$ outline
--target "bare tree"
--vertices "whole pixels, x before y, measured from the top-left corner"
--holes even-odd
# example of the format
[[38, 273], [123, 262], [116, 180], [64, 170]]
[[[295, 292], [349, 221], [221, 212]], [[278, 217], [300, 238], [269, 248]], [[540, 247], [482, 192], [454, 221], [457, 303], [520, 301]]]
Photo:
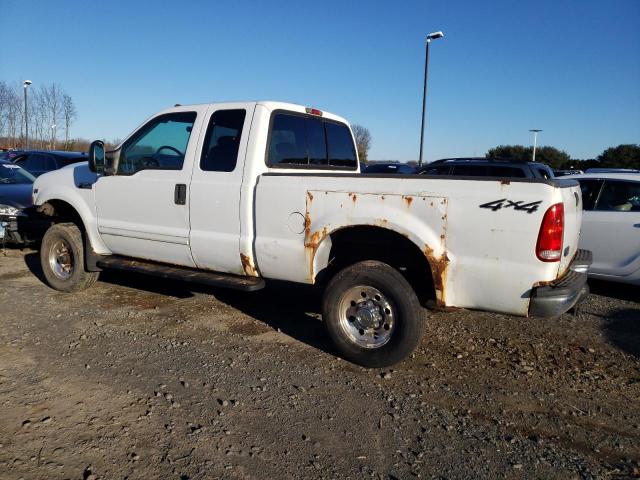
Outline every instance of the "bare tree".
[[360, 125], [355, 124], [351, 126], [355, 139], [358, 152], [359, 160], [365, 164], [368, 160], [368, 152], [370, 148], [371, 141], [371, 137], [370, 133], [368, 129]]
[[55, 83], [53, 83], [48, 86], [45, 86], [42, 90], [47, 108], [48, 112], [47, 120], [48, 120], [49, 125], [46, 127], [51, 129], [50, 144], [50, 149], [55, 149], [56, 143], [56, 129], [55, 127], [61, 118], [62, 108], [62, 98], [63, 94], [60, 86]]
[[67, 94], [63, 94], [62, 100], [63, 114], [65, 125], [65, 150], [68, 149], [69, 135], [69, 130], [72, 123], [77, 117], [77, 111], [74, 103], [71, 97]]

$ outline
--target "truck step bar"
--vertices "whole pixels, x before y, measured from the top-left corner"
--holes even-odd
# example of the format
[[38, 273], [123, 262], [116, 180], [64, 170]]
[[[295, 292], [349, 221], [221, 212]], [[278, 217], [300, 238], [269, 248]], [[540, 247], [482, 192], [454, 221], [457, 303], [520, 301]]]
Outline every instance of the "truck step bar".
[[254, 291], [264, 288], [265, 284], [264, 279], [255, 277], [243, 276], [215, 272], [159, 263], [150, 261], [141, 260], [115, 255], [101, 257], [96, 263], [101, 268], [127, 271], [151, 275], [163, 278], [179, 280], [212, 286], [245, 291]]

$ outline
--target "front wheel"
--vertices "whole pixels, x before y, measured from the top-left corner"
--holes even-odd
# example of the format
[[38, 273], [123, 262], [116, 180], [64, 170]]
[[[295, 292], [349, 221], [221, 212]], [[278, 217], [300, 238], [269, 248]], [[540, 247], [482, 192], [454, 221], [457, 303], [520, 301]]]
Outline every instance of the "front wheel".
[[337, 273], [329, 283], [324, 293], [322, 309], [324, 322], [330, 336], [340, 353], [348, 360], [366, 367], [379, 368], [392, 365], [407, 357], [418, 346], [424, 331], [424, 312], [412, 287], [396, 269], [384, 263], [376, 261], [363, 261], [350, 266]]
[[72, 292], [85, 289], [94, 284], [99, 276], [99, 272], [86, 272], [84, 266], [84, 251], [82, 233], [76, 224], [70, 223], [62, 223], [51, 226], [46, 232], [41, 243], [40, 254], [41, 266], [47, 283], [54, 289], [65, 292]]

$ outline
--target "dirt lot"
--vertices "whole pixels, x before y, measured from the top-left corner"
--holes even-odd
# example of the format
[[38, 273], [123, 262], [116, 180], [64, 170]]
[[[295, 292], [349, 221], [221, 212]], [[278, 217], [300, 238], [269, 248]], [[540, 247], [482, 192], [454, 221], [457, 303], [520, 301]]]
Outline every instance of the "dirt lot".
[[412, 478], [628, 478], [640, 475], [640, 290], [617, 285], [596, 284], [580, 315], [541, 321], [478, 312], [428, 313], [427, 334], [419, 350], [404, 364], [382, 371], [363, 369], [336, 358], [327, 342], [318, 313], [318, 296], [312, 291], [275, 284], [254, 294], [242, 294], [124, 274], [104, 273], [96, 287], [73, 296], [56, 292], [42, 284], [36, 252], [9, 250], [0, 260], [0, 478], [60, 479], [343, 478], [407, 479]]

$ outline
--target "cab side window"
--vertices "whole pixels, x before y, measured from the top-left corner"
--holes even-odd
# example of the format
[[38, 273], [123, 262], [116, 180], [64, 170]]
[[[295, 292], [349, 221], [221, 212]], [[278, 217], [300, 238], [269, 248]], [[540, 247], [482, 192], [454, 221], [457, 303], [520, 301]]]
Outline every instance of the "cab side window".
[[196, 112], [178, 112], [159, 116], [140, 129], [137, 133], [122, 146], [117, 175], [132, 175], [139, 171], [147, 169], [166, 170], [182, 170], [184, 159], [190, 136], [196, 117]]
[[246, 114], [246, 110], [242, 109], [235, 110], [218, 110], [212, 114], [205, 138], [200, 164], [200, 168], [204, 171], [232, 172], [236, 166], [241, 137]]
[[602, 192], [599, 197], [595, 209], [600, 211], [635, 212], [640, 211], [640, 182], [626, 181], [613, 181], [605, 180]]

